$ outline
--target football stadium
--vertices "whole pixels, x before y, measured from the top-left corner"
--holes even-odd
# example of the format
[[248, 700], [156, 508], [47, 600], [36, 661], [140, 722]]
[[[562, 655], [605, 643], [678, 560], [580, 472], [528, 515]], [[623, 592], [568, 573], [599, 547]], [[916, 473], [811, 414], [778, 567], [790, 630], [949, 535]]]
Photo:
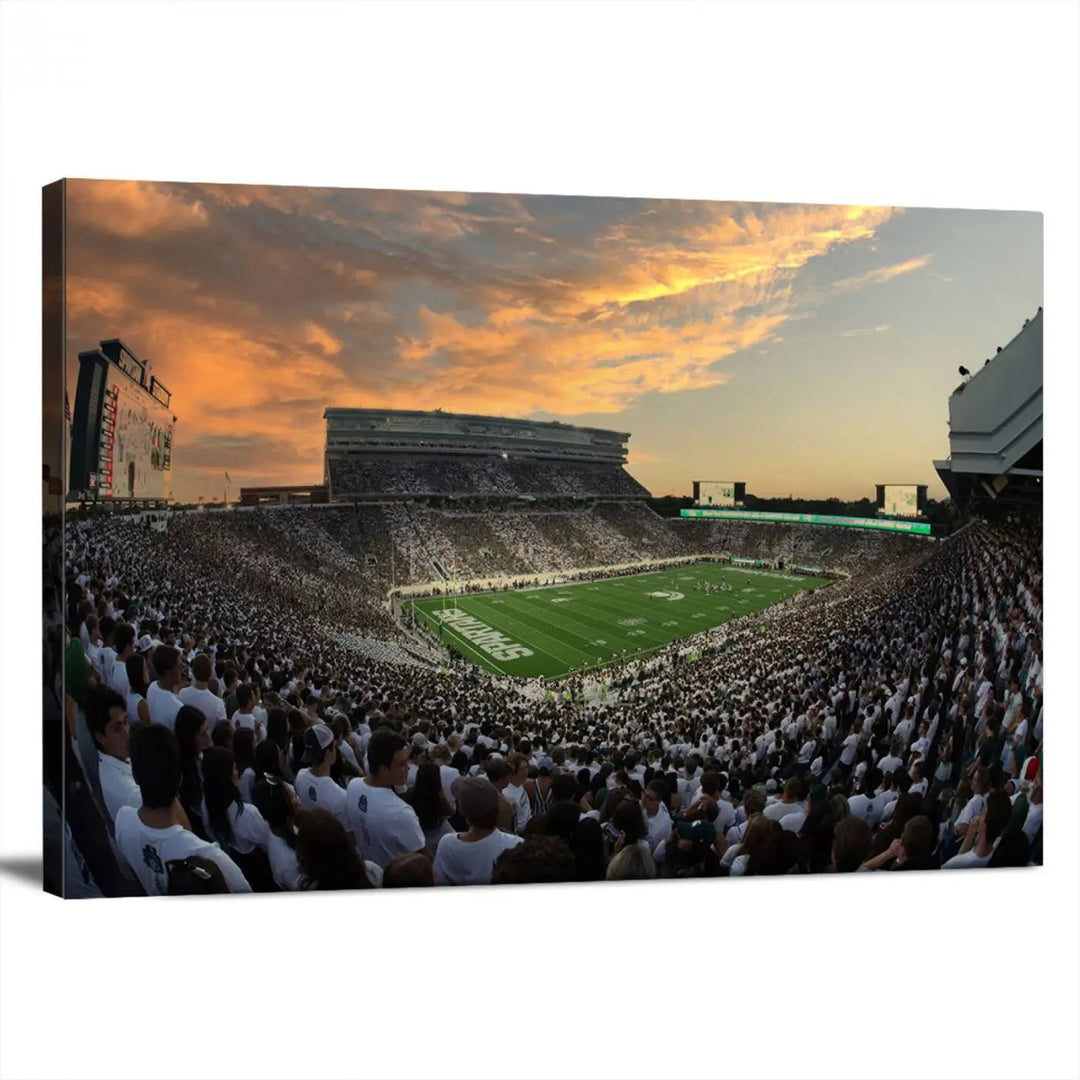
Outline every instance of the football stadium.
[[693, 481], [693, 503], [668, 514], [627, 468], [630, 432], [455, 412], [325, 407], [324, 473], [305, 486], [242, 488], [234, 504], [179, 506], [170, 497], [174, 426], [170, 396], [119, 338], [84, 351], [73, 418], [64, 582], [52, 581], [50, 663], [65, 675], [63, 715], [51, 729], [64, 767], [46, 776], [46, 807], [67, 803], [63, 892], [84, 895], [600, 880], [1033, 865], [1042, 860], [1042, 309], [949, 398], [948, 455], [933, 463], [954, 504], [949, 526], [928, 524], [924, 487], [881, 485], [872, 515], [861, 518], [749, 509], [746, 481]]
[[612, 580], [505, 590], [500, 593], [410, 601], [408, 609], [443, 641], [490, 672], [503, 675], [559, 677], [650, 654], [678, 639], [686, 638], [795, 595], [799, 591], [828, 583], [824, 580], [765, 571], [733, 569], [710, 563], [688, 565], [676, 570], [631, 575]]

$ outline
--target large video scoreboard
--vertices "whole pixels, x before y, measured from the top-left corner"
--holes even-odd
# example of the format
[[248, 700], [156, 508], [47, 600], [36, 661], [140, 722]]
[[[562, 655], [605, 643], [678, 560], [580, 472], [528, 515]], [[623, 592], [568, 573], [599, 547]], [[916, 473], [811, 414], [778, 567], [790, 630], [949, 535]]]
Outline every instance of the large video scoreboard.
[[147, 371], [147, 365], [117, 339], [100, 342], [100, 348], [79, 353], [79, 372], [72, 426], [69, 489], [72, 497], [166, 502], [171, 496], [171, 457], [176, 417], [170, 412], [171, 392]]
[[918, 517], [925, 513], [927, 486], [914, 484], [883, 484], [876, 487], [876, 505], [883, 514], [889, 517]]
[[695, 480], [693, 484], [693, 498], [695, 506], [710, 507], [733, 507], [742, 503], [745, 498], [745, 483], [730, 481], [717, 481]]

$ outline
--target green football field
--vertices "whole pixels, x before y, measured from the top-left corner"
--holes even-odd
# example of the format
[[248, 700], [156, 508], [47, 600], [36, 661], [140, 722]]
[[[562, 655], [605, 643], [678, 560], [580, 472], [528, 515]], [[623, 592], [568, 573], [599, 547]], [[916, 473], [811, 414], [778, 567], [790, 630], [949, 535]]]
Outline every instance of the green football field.
[[[816, 588], [828, 583], [822, 579], [761, 570], [744, 570], [716, 564], [701, 564], [610, 580], [446, 598], [434, 597], [407, 603], [441, 640], [494, 674], [554, 677], [624, 659], [655, 651], [672, 641], [707, 630], [731, 619], [769, 606], [801, 590]], [[732, 591], [701, 591], [695, 584], [729, 584]]]

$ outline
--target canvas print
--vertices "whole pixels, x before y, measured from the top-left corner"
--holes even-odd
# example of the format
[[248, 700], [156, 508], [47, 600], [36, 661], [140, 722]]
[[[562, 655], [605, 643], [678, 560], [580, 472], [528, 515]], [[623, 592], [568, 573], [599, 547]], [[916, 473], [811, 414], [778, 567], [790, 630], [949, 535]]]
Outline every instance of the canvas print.
[[1042, 861], [1042, 216], [1032, 212], [66, 179], [43, 190], [44, 847], [46, 888], [69, 897], [596, 882], [1039, 866]]

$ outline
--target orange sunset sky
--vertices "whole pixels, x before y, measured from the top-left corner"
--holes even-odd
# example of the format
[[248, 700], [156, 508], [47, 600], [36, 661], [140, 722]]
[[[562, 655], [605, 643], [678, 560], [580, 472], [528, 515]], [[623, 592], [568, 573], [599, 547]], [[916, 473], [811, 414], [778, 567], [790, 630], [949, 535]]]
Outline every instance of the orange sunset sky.
[[234, 498], [241, 485], [314, 482], [322, 479], [323, 409], [332, 405], [469, 411], [610, 427], [631, 433], [630, 471], [655, 494], [688, 494], [694, 478], [744, 480], [756, 496], [873, 497], [875, 482], [927, 483], [932, 497], [945, 496], [930, 459], [948, 455], [947, 402], [961, 363], [973, 370], [1009, 340], [1042, 302], [1042, 217], [1035, 213], [213, 185], [69, 180], [66, 237], [67, 384], [74, 404], [78, 352], [119, 336], [171, 390], [176, 425], [172, 494], [179, 501], [221, 498], [228, 469]]

